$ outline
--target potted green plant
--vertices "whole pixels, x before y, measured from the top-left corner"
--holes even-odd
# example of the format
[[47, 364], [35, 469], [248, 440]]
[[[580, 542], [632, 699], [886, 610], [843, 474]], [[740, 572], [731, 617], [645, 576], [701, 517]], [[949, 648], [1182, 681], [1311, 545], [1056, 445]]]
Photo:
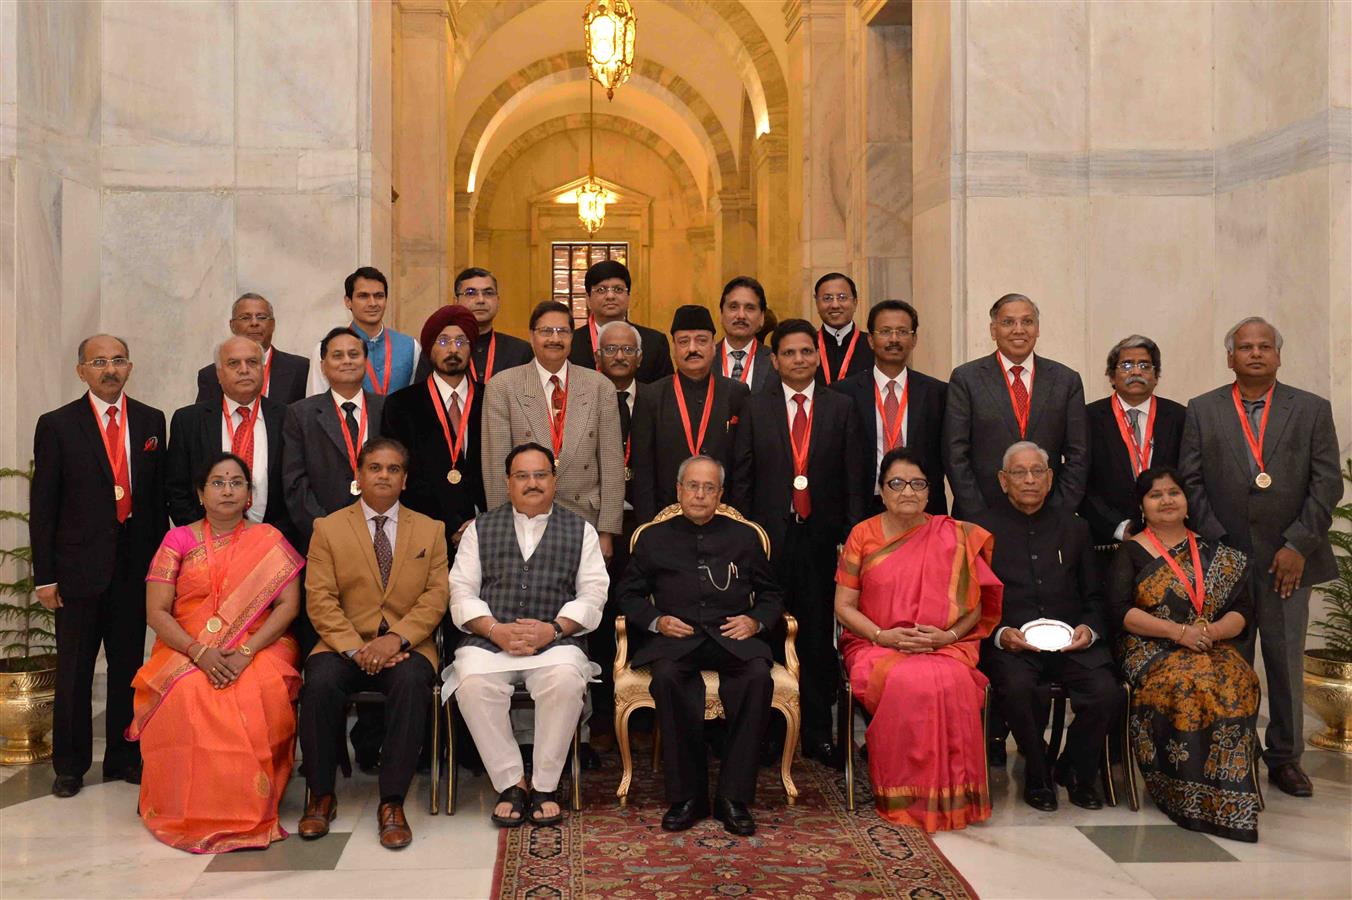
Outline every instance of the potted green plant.
[[[1325, 617], [1312, 623], [1311, 633], [1324, 639], [1325, 647], [1306, 650], [1304, 654], [1304, 701], [1317, 712], [1327, 727], [1324, 731], [1310, 737], [1313, 746], [1352, 755], [1352, 531], [1339, 527], [1339, 522], [1352, 527], [1352, 502], [1345, 502], [1334, 508], [1334, 526], [1328, 535], [1335, 549], [1339, 577], [1317, 589], [1326, 601]], [[1345, 481], [1352, 483], [1352, 459], [1347, 459], [1342, 475]]]
[[[0, 765], [28, 764], [50, 758], [52, 751], [48, 738], [51, 732], [56, 672], [54, 613], [36, 600], [31, 565], [31, 546], [0, 547], [0, 591]], [[27, 513], [0, 508], [0, 524], [22, 522], [26, 535]], [[31, 483], [33, 467], [31, 461], [27, 470], [0, 468], [0, 479], [19, 478]]]

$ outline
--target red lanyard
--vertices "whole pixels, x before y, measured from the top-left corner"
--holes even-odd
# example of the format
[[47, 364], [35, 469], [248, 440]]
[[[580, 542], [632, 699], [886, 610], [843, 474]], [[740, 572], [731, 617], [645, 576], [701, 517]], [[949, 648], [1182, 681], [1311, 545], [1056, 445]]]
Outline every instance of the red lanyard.
[[996, 356], [997, 364], [1001, 369], [1019, 430], [1020, 438], [1025, 438], [1031, 410], [1032, 389], [1036, 371], [1026, 366], [1022, 367], [1027, 372], [1029, 381], [1027, 391], [1029, 399], [1028, 407], [1021, 415], [1013, 391], [1013, 378], [1022, 376], [1016, 376], [1004, 369], [997, 352]]
[[701, 452], [698, 448], [703, 446], [712, 409], [714, 397], [714, 376], [709, 374], [709, 385], [705, 400], [705, 406], [699, 428], [698, 441], [694, 440], [688, 411], [684, 398], [679, 375], [673, 377], [673, 389], [685, 433], [687, 444], [691, 455], [697, 455]]
[[386, 395], [390, 386], [391, 372], [391, 342], [388, 329], [382, 329], [384, 340], [383, 384], [377, 380], [368, 356], [366, 367], [367, 374], [373, 384], [373, 392], [379, 395]]
[[435, 376], [429, 376], [426, 383], [429, 394], [433, 402], [451, 458], [452, 469], [456, 468], [458, 460], [464, 445], [468, 422], [474, 397], [474, 388], [472, 380], [467, 385], [467, 401], [463, 406], [457, 428], [457, 433], [453, 441], [451, 436], [445, 408], [442, 402], [440, 393], [434, 382]]
[[884, 429], [885, 451], [894, 447], [901, 434], [903, 424], [908, 403], [909, 383], [909, 377], [902, 389], [896, 421], [895, 428], [889, 428], [880, 391], [877, 385], [876, 379], [874, 380], [875, 398], [875, 404]]
[[790, 421], [789, 433], [795, 472], [795, 476], [806, 476], [807, 462], [811, 443], [813, 419], [815, 415], [815, 399], [809, 399], [810, 406], [807, 416], [807, 421], [801, 448], [794, 439], [792, 423]]
[[[487, 355], [485, 371], [482, 381], [486, 384], [492, 376], [494, 367], [496, 344], [496, 332], [493, 332], [490, 338], [488, 354]], [[473, 359], [472, 349], [471, 347], [470, 364], [470, 369], [472, 377], [478, 381], [478, 376]]]
[[1172, 570], [1184, 588], [1198, 616], [1201, 616], [1204, 602], [1205, 581], [1195, 534], [1188, 532], [1188, 540], [1193, 568], [1195, 584], [1190, 582], [1183, 569], [1148, 526], [1144, 532], [1147, 538]]
[[274, 353], [270, 349], [267, 354], [268, 357], [264, 367], [263, 384], [262, 395], [269, 396], [270, 377]]
[[[821, 364], [826, 384], [831, 384], [833, 380], [824, 340], [825, 326], [818, 332], [818, 347]], [[845, 377], [861, 333], [856, 326], [847, 351], [843, 360], [838, 374], [834, 380], [839, 380]]]
[[203, 519], [203, 535], [205, 552], [207, 560], [213, 605], [213, 613], [219, 609], [220, 597], [232, 558], [237, 540], [244, 526], [244, 520], [240, 521], [231, 532], [229, 542], [227, 546], [227, 556], [219, 569], [216, 565], [211, 528], [208, 520]]
[[1265, 396], [1264, 409], [1257, 438], [1253, 434], [1249, 419], [1244, 410], [1238, 384], [1232, 384], [1232, 397], [1244, 434], [1247, 443], [1256, 463], [1260, 473], [1265, 472], [1262, 454], [1262, 450], [1268, 419], [1272, 406], [1272, 397], [1275, 386], [1275, 381]]
[[1119, 395], [1113, 394], [1113, 400], [1119, 432], [1129, 452], [1130, 462], [1133, 475], [1137, 476], [1149, 466], [1152, 455], [1153, 431], [1158, 404], [1152, 403], [1147, 419], [1142, 443], [1138, 445], [1134, 432], [1130, 425], [1126, 410]]
[[[754, 338], [746, 352], [747, 358], [743, 366], [743, 370], [740, 376], [738, 376], [740, 381], [744, 384], [748, 383], [752, 363], [759, 348], [758, 342]], [[722, 369], [726, 374], [729, 370], [727, 366], [727, 341], [726, 337], [720, 347]]]
[[[235, 438], [235, 433], [236, 429], [233, 419], [233, 415], [230, 413], [227, 400], [223, 398], [223, 416], [228, 435], [233, 449]], [[252, 428], [257, 419], [261, 402], [261, 394], [254, 402], [253, 406], [250, 413], [250, 428]]]
[[99, 414], [98, 409], [94, 404], [93, 396], [91, 391], [89, 398], [113, 474], [114, 481], [116, 485], [119, 471], [124, 464], [127, 443], [126, 400], [125, 392], [119, 399], [118, 425], [121, 433], [115, 447], [108, 437], [105, 416]]
[[358, 437], [355, 447], [345, 421], [345, 414], [335, 399], [335, 408], [338, 415], [340, 430], [343, 436], [352, 471], [355, 479], [358, 473], [358, 452], [365, 443], [367, 428], [367, 412], [365, 403], [362, 404], [361, 415], [359, 422]]

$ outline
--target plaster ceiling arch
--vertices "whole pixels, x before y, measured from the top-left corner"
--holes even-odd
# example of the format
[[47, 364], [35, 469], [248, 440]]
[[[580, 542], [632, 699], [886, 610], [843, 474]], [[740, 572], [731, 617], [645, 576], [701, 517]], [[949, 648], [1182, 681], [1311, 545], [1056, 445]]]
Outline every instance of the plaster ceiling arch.
[[[469, 119], [456, 153], [454, 175], [457, 188], [473, 192], [482, 161], [496, 132], [504, 126], [509, 118], [554, 84], [586, 81], [587, 75], [584, 51], [576, 50], [540, 59], [510, 75], [493, 90]], [[696, 171], [713, 171], [716, 191], [738, 182], [737, 158], [728, 134], [707, 100], [683, 78], [647, 57], [638, 59], [630, 84], [641, 93], [651, 96], [667, 109], [678, 115], [703, 147], [705, 157]]]
[[[714, 71], [735, 71], [751, 104], [756, 123], [756, 136], [772, 129], [782, 134], [787, 128], [787, 85], [778, 54], [754, 18], [738, 0], [647, 0], [638, 7], [639, 23], [638, 57], [653, 53], [646, 47], [659, 46], [668, 28], [643, 27], [656, 16], [659, 25], [672, 22], [667, 12], [698, 25], [727, 56], [727, 65], [714, 67]], [[581, 42], [581, 0], [560, 0], [550, 3], [513, 0], [491, 3], [480, 0], [462, 0], [455, 13], [456, 35], [452, 65], [454, 84], [461, 85], [486, 44], [497, 37], [499, 44], [555, 40], [555, 50], [575, 49]], [[668, 49], [674, 61], [695, 48], [688, 42]]]
[[[693, 175], [702, 203], [707, 202], [714, 177], [709, 170], [713, 164], [698, 136], [667, 104], [655, 102], [650, 95], [628, 90], [622, 97], [618, 92], [614, 101], [604, 104], [597, 97], [596, 110], [598, 124], [603, 115], [616, 119], [629, 120], [662, 137], [681, 158], [684, 165]], [[519, 137], [542, 123], [561, 116], [576, 114], [585, 118], [589, 108], [588, 80], [579, 78], [551, 83], [531, 93], [529, 100], [508, 117], [487, 142], [478, 161], [475, 176], [476, 192], [484, 190], [497, 157]]]
[[[694, 176], [680, 155], [662, 136], [634, 121], [607, 114], [598, 114], [595, 119], [596, 131], [618, 133], [632, 138], [656, 153], [673, 173], [681, 190], [681, 196], [691, 220], [697, 220], [703, 216], [705, 210]], [[474, 196], [473, 210], [476, 217], [481, 209], [485, 214], [490, 212], [501, 180], [516, 160], [537, 143], [551, 136], [570, 131], [585, 131], [587, 127], [586, 113], [570, 113], [538, 124], [512, 141], [495, 159], [484, 180], [483, 187]]]

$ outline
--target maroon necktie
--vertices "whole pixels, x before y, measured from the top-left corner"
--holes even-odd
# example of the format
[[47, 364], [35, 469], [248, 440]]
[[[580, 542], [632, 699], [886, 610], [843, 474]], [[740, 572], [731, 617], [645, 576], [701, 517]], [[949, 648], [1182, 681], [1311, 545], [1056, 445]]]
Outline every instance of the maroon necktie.
[[897, 438], [893, 446], [904, 446], [904, 439], [897, 424], [897, 419], [900, 412], [900, 403], [897, 393], [897, 386], [895, 381], [889, 381], [888, 386], [888, 395], [884, 402], [885, 426], [885, 434], [897, 433]]
[[120, 449], [123, 442], [120, 425], [117, 418], [119, 410], [117, 406], [110, 406], [107, 412], [109, 421], [106, 430], [109, 445], [117, 449], [114, 454], [121, 457], [120, 464], [114, 474], [115, 485], [120, 488], [121, 498], [116, 500], [116, 515], [119, 523], [124, 523], [131, 513], [132, 503], [127, 456]]
[[[797, 407], [791, 427], [793, 439], [793, 446], [802, 447], [807, 439], [808, 423], [808, 417], [805, 410], [806, 396], [801, 393], [792, 395]], [[795, 512], [800, 519], [807, 519], [811, 512], [811, 501], [808, 488], [793, 490], [792, 499], [792, 505]]]
[[254, 450], [254, 438], [250, 407], [240, 406], [237, 411], [241, 421], [235, 430], [232, 441], [231, 452], [243, 459], [251, 472], [254, 468], [253, 454]]

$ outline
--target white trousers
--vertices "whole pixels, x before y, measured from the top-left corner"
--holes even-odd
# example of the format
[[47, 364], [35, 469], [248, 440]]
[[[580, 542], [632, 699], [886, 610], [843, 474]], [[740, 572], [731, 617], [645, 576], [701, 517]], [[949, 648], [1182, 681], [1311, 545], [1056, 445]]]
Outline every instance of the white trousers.
[[510, 717], [510, 701], [516, 684], [524, 683], [535, 704], [532, 787], [543, 792], [557, 789], [572, 737], [582, 711], [587, 678], [575, 665], [563, 664], [518, 671], [487, 672], [463, 677], [455, 692], [455, 697], [495, 790], [500, 792], [520, 781], [524, 774], [524, 765]]

